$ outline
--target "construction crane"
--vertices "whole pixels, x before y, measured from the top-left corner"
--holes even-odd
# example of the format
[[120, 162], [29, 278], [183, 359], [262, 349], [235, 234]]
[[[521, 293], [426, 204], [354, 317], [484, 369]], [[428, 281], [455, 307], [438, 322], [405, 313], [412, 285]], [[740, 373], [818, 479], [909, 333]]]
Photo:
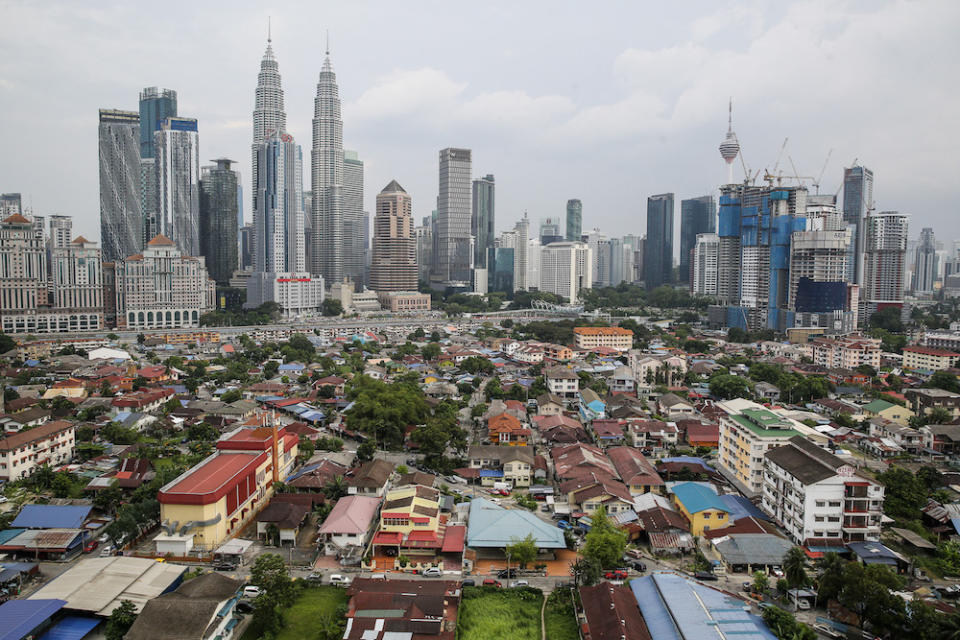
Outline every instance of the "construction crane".
[[820, 173], [816, 180], [811, 185], [815, 187], [817, 195], [819, 195], [820, 185], [821, 181], [833, 152], [833, 147], [828, 152], [827, 156]]
[[791, 156], [788, 154], [788, 159], [795, 175], [791, 176], [798, 181], [797, 182], [802, 186], [804, 186], [802, 181], [808, 179], [812, 181], [814, 178], [810, 176], [800, 176], [794, 163]]

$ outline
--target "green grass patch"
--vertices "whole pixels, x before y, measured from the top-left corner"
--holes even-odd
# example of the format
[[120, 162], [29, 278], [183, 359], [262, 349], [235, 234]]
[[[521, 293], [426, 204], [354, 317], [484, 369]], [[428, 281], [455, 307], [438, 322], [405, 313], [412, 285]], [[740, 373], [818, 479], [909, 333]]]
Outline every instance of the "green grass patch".
[[548, 599], [544, 615], [546, 631], [546, 637], [550, 640], [579, 640], [579, 632], [570, 589], [558, 589], [551, 593]]
[[[345, 589], [331, 586], [317, 586], [315, 587], [305, 587], [300, 593], [293, 605], [284, 611], [283, 616], [284, 621], [283, 628], [275, 637], [276, 640], [299, 640], [316, 637], [317, 618], [325, 614], [333, 616], [345, 609], [348, 601]], [[257, 640], [261, 635], [261, 630], [252, 624], [242, 636], [241, 640]]]
[[[529, 589], [498, 589], [491, 587], [466, 587], [463, 591], [458, 617], [457, 640], [537, 640], [541, 639], [540, 618], [540, 611], [543, 600], [539, 590]], [[548, 632], [547, 637], [552, 639]]]

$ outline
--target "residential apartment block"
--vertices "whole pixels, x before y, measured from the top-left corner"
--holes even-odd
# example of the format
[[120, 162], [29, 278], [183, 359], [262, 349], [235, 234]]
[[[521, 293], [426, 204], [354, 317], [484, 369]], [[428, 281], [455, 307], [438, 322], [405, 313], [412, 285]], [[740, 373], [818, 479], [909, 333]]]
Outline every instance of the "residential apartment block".
[[576, 327], [573, 329], [575, 346], [579, 349], [594, 349], [600, 347], [605, 347], [615, 349], [619, 351], [627, 351], [633, 347], [633, 331], [619, 327]]
[[868, 365], [876, 369], [880, 367], [881, 340], [862, 335], [854, 334], [835, 338], [821, 337], [814, 338], [810, 346], [813, 363], [829, 368], [843, 368], [854, 369], [861, 365]]
[[909, 346], [903, 348], [903, 369], [931, 372], [954, 367], [960, 357], [960, 353], [946, 350], [920, 346]]
[[11, 481], [28, 477], [40, 466], [65, 464], [73, 458], [75, 447], [75, 423], [58, 420], [45, 423], [28, 430], [10, 434], [0, 440], [0, 480]]

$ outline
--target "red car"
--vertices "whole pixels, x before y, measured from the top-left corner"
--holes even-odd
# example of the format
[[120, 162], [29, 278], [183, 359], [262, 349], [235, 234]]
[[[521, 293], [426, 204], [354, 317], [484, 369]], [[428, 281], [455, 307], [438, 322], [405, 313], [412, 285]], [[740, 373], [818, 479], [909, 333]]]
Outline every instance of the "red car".
[[483, 586], [493, 586], [498, 588], [502, 588], [502, 583], [497, 580], [488, 578], [483, 580]]
[[508, 497], [512, 494], [507, 490], [499, 490], [497, 493], [502, 496]]
[[604, 576], [606, 579], [619, 580], [623, 580], [627, 578], [627, 572], [620, 570], [607, 571]]
[[84, 553], [89, 553], [95, 550], [99, 545], [98, 540], [91, 540], [85, 544], [84, 549]]

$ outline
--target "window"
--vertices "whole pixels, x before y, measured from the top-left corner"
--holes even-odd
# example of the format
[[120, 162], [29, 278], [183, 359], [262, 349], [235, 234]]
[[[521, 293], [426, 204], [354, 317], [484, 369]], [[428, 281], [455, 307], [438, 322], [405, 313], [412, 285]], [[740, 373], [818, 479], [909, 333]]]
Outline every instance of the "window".
[[822, 508], [826, 506], [826, 501], [821, 500], [817, 500], [816, 502], [816, 506], [819, 508]]

